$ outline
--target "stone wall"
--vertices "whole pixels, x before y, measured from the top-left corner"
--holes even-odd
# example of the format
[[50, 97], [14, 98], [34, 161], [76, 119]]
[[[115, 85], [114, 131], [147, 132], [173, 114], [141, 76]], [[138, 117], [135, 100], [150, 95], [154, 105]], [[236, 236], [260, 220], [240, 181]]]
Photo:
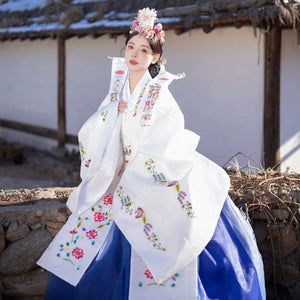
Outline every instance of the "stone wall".
[[[67, 198], [71, 192], [72, 188], [50, 188], [46, 189], [0, 191], [0, 299], [11, 299], [34, 300], [42, 299], [46, 289], [48, 277], [48, 273], [35, 264], [52, 239], [66, 221], [70, 213], [65, 204]], [[299, 240], [299, 229], [296, 225], [299, 218], [299, 209], [291, 211], [284, 208], [272, 210], [269, 216], [263, 209], [254, 210], [251, 217], [258, 244], [264, 260], [268, 299], [278, 299], [283, 300], [300, 299], [300, 276], [299, 267], [300, 263]], [[240, 208], [248, 201], [253, 195], [250, 189], [239, 196], [240, 190], [231, 191], [230, 194]], [[293, 194], [294, 198], [288, 199], [300, 204], [300, 191]], [[270, 216], [274, 217], [279, 222], [270, 222]], [[290, 213], [294, 214], [293, 222], [289, 221]]]
[[58, 231], [64, 224], [70, 214], [65, 204], [66, 200], [72, 189], [68, 188], [54, 188], [50, 189], [20, 190], [0, 191], [0, 290], [5, 299], [19, 299], [34, 300], [42, 299], [46, 289], [48, 277], [48, 273], [36, 265], [36, 262], [42, 254]]

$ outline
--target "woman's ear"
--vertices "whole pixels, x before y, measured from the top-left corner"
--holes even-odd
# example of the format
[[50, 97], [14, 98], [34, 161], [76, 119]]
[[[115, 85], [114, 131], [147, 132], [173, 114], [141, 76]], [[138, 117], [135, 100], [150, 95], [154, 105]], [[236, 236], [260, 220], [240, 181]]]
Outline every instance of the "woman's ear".
[[157, 63], [160, 57], [160, 54], [155, 54], [157, 55], [153, 55], [153, 57], [152, 64], [153, 64]]

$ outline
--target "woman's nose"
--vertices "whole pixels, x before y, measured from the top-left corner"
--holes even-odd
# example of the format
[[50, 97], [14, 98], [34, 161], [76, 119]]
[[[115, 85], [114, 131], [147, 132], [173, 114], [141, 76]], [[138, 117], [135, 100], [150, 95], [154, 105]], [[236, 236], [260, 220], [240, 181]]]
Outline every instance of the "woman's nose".
[[138, 50], [133, 50], [132, 52], [132, 56], [135, 57], [139, 56], [138, 55]]

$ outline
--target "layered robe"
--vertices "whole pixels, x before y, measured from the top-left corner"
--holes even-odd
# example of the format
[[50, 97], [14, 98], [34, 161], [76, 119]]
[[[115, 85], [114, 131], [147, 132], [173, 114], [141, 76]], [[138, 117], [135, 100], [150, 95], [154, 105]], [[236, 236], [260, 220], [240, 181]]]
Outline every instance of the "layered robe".
[[[132, 94], [130, 94], [128, 80], [128, 70], [123, 58], [113, 58], [110, 89], [108, 94], [96, 113], [88, 119], [79, 132], [79, 143], [82, 162], [80, 172], [82, 181], [69, 197], [67, 204], [72, 214], [38, 262], [38, 264], [75, 287], [96, 257], [98, 261], [105, 251], [107, 242], [113, 227], [117, 226], [131, 246], [129, 295], [129, 299], [199, 299], [198, 258], [213, 236], [226, 199], [230, 183], [228, 175], [222, 168], [195, 151], [199, 138], [196, 134], [184, 128], [184, 118], [168, 87], [173, 80], [181, 78], [182, 74], [176, 75], [170, 74], [162, 67], [160, 73], [153, 79], [147, 71], [141, 79]], [[251, 254], [259, 267], [258, 276], [261, 282], [260, 295], [264, 294], [262, 266], [258, 250]], [[128, 107], [123, 114], [118, 115], [118, 104], [120, 100], [128, 101]], [[176, 279], [176, 287], [162, 293], [161, 287], [168, 285], [174, 287]], [[144, 285], [141, 279], [146, 276], [148, 283]]]

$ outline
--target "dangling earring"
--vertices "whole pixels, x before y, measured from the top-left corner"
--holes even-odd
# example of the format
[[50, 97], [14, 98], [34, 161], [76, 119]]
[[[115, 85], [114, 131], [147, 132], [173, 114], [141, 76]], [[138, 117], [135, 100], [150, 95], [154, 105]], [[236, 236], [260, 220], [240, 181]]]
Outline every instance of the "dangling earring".
[[125, 47], [123, 47], [120, 51], [120, 56], [123, 57], [124, 57], [125, 51]]

